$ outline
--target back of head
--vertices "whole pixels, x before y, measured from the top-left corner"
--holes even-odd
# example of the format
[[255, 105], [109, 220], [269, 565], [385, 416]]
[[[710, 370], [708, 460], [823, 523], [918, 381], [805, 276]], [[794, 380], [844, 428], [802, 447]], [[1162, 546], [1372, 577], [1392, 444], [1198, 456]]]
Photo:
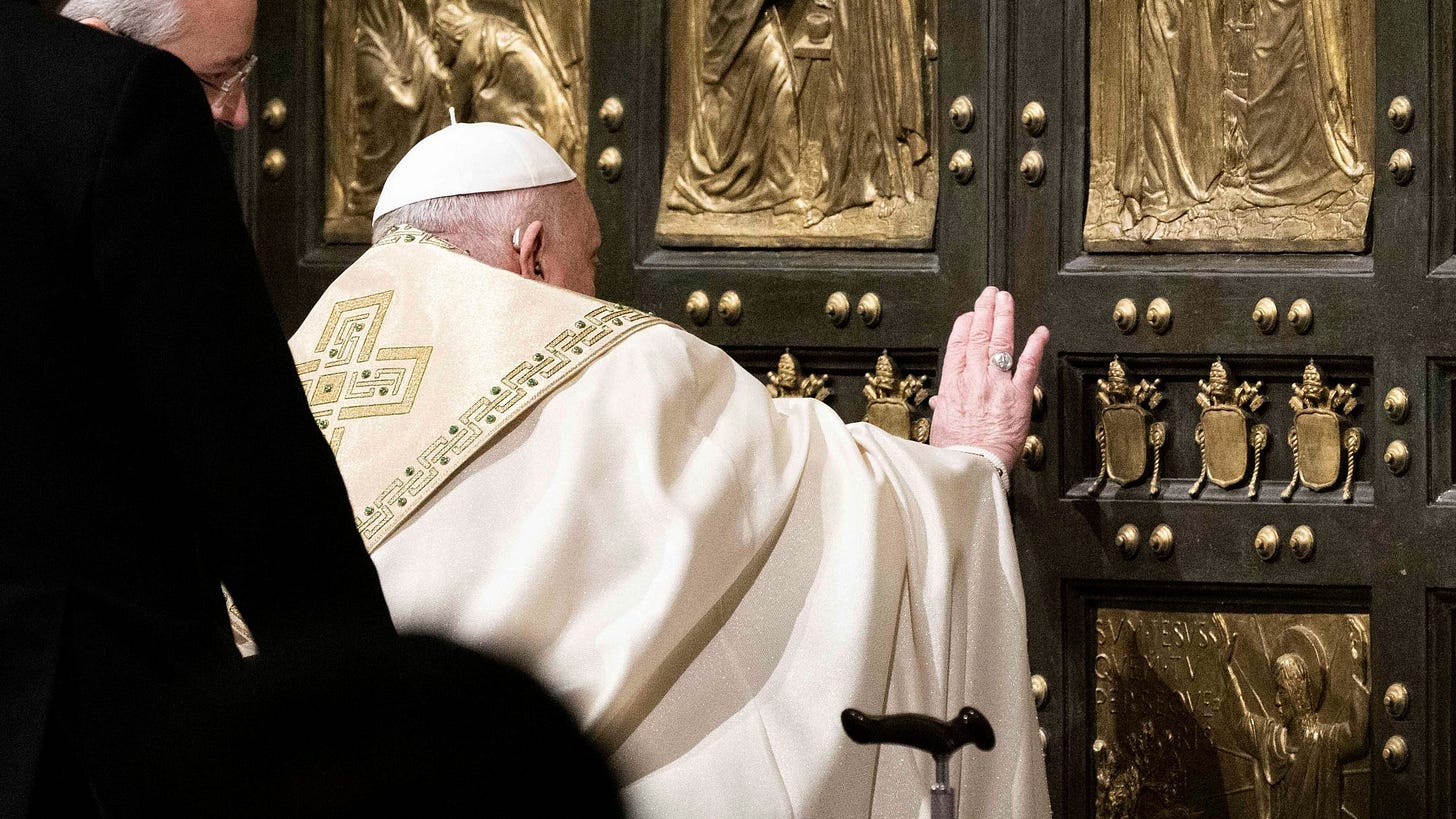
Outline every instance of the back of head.
[[374, 240], [403, 223], [434, 233], [481, 262], [592, 296], [600, 233], [591, 204], [573, 170], [543, 138], [528, 129], [496, 123], [468, 123], [449, 126], [421, 140], [400, 161], [384, 183], [374, 215]]
[[514, 250], [513, 235], [517, 227], [530, 221], [547, 217], [559, 210], [567, 182], [554, 185], [485, 193], [472, 193], [432, 198], [398, 207], [378, 217], [374, 224], [373, 239], [376, 243], [391, 230], [401, 225], [409, 225], [448, 239], [478, 260], [499, 267], [498, 259]]
[[183, 0], [70, 0], [60, 9], [63, 15], [74, 20], [96, 18], [105, 21], [112, 31], [147, 45], [158, 46], [170, 41], [178, 34], [184, 15]]
[[530, 130], [500, 123], [480, 122], [451, 125], [426, 137], [410, 149], [391, 172], [382, 189], [374, 214], [375, 224], [392, 211], [411, 204], [433, 199], [471, 194], [497, 193], [530, 189], [567, 182], [576, 178], [575, 172], [545, 140]]
[[438, 7], [431, 21], [435, 31], [456, 43], [462, 42], [468, 34], [469, 25], [472, 13], [456, 2], [446, 2]]
[[1276, 685], [1290, 698], [1291, 709], [1297, 714], [1304, 714], [1314, 711], [1314, 705], [1310, 688], [1310, 676], [1308, 668], [1303, 658], [1293, 652], [1279, 655], [1274, 664], [1274, 673]]

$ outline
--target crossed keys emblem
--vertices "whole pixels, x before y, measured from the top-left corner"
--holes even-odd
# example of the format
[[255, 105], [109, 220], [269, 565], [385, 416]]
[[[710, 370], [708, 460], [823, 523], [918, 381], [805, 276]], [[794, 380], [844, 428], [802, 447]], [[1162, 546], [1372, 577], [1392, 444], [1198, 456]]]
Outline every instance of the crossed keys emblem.
[[344, 422], [363, 418], [406, 414], [410, 412], [424, 376], [433, 348], [429, 346], [377, 348], [377, 341], [394, 293], [387, 291], [372, 295], [336, 303], [314, 350], [320, 358], [297, 365], [297, 370], [317, 424], [325, 434], [334, 452], [338, 454], [345, 432]]

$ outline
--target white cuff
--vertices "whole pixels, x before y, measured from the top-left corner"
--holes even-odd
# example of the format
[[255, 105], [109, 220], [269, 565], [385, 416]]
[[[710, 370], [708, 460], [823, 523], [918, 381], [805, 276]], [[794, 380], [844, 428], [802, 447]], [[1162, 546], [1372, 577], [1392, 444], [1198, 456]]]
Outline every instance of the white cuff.
[[1003, 492], [1009, 493], [1010, 488], [1009, 479], [1009, 471], [999, 457], [984, 448], [964, 445], [952, 445], [945, 448], [979, 456], [989, 461], [996, 473]]

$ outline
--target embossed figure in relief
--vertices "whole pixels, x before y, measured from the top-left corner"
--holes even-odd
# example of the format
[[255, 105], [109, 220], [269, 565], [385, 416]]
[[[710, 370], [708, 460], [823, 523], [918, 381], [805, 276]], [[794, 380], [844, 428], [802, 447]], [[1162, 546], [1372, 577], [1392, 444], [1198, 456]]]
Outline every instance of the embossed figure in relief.
[[930, 397], [930, 391], [924, 387], [926, 376], [902, 375], [898, 366], [886, 350], [876, 360], [875, 373], [865, 375], [866, 382], [863, 393], [867, 401], [865, 421], [897, 436], [924, 443], [929, 441], [930, 419], [914, 417], [915, 411]]
[[1369, 793], [1371, 746], [1368, 738], [1369, 614], [1185, 611], [1100, 608], [1095, 619], [1095, 650], [1090, 667], [1093, 689], [1091, 760], [1096, 783], [1096, 819], [1227, 817], [1231, 819], [1364, 819], [1371, 815]]
[[1373, 181], [1373, 0], [1093, 0], [1091, 46], [1092, 133], [1090, 187], [1084, 234], [1088, 250], [1139, 251], [1155, 250], [1354, 251], [1363, 249]]
[[1248, 475], [1248, 450], [1253, 450], [1253, 466], [1247, 495], [1251, 500], [1257, 498], [1263, 452], [1267, 446], [1269, 431], [1265, 424], [1251, 424], [1253, 413], [1262, 408], [1267, 401], [1260, 393], [1262, 382], [1243, 382], [1236, 387], [1231, 387], [1231, 378], [1227, 368], [1219, 358], [1211, 367], [1209, 380], [1199, 380], [1199, 393], [1196, 399], [1202, 411], [1194, 436], [1200, 451], [1202, 464], [1200, 475], [1188, 492], [1190, 496], [1197, 497], [1207, 480], [1224, 489], [1237, 485]]
[[1346, 616], [1344, 642], [1332, 647], [1348, 658], [1333, 657], [1321, 637], [1308, 627], [1297, 625], [1285, 629], [1271, 651], [1261, 644], [1259, 658], [1273, 674], [1275, 713], [1267, 713], [1266, 698], [1245, 690], [1238, 659], [1239, 633], [1231, 630], [1226, 617], [1214, 615], [1223, 632], [1225, 647], [1226, 692], [1221, 702], [1237, 746], [1257, 766], [1255, 785], [1263, 819], [1339, 819], [1344, 816], [1343, 766], [1368, 754], [1369, 650], [1368, 626], [1358, 617]]
[[705, 23], [698, 106], [688, 130], [686, 152], [666, 200], [668, 208], [689, 213], [774, 211], [803, 213], [808, 205], [798, 196], [797, 168], [799, 129], [790, 50], [777, 7], [762, 0], [710, 0]]
[[1288, 436], [1294, 459], [1294, 474], [1281, 496], [1284, 501], [1291, 500], [1297, 488], [1302, 485], [1314, 491], [1323, 491], [1336, 485], [1340, 479], [1342, 455], [1345, 463], [1342, 500], [1347, 503], [1352, 501], [1356, 467], [1355, 458], [1363, 442], [1363, 433], [1359, 427], [1346, 427], [1343, 420], [1354, 412], [1359, 403], [1354, 394], [1355, 384], [1326, 387], [1322, 373], [1312, 360], [1304, 370], [1302, 383], [1294, 385], [1290, 405], [1294, 411], [1294, 420]]
[[921, 0], [676, 0], [671, 9], [673, 102], [658, 235], [666, 243], [732, 246], [927, 246], [934, 219], [937, 173], [931, 134], [929, 62], [936, 58], [934, 4]]
[[365, 2], [358, 6], [356, 103], [357, 107], [352, 152], [355, 162], [353, 176], [347, 181], [346, 210], [363, 215], [372, 212], [387, 174], [410, 147], [448, 122], [446, 93], [447, 73], [440, 61], [428, 29], [398, 0], [390, 2]]
[[574, 167], [580, 169], [585, 162], [585, 129], [571, 95], [564, 92], [569, 86], [560, 66], [553, 65], [544, 42], [502, 15], [475, 11], [462, 2], [447, 2], [437, 8], [432, 19], [441, 61], [449, 72], [451, 101], [460, 121], [505, 123], [532, 130], [554, 147]]
[[448, 124], [452, 105], [459, 121], [495, 121], [525, 127], [544, 137], [581, 175], [586, 165], [586, 29], [589, 0], [503, 0], [478, 8], [465, 0], [326, 0], [324, 9], [328, 187], [326, 194], [325, 237], [331, 241], [369, 241], [372, 213], [385, 177], [414, 143]]
[[852, 208], [874, 205], [877, 215], [884, 219], [919, 201], [925, 176], [921, 169], [931, 153], [923, 91], [926, 60], [934, 58], [934, 44], [924, 26], [917, 3], [900, 0], [814, 0], [831, 11], [837, 47], [831, 49], [830, 69], [837, 80], [833, 97], [841, 107], [838, 119], [842, 132], [826, 134], [821, 141], [826, 167], [826, 187], [816, 202], [826, 216]]
[[1148, 451], [1152, 449], [1152, 471], [1149, 483], [1149, 494], [1156, 497], [1161, 491], [1161, 456], [1167, 432], [1165, 423], [1152, 421], [1151, 411], [1160, 405], [1164, 396], [1159, 378], [1151, 382], [1142, 380], [1135, 386], [1130, 383], [1125, 367], [1116, 356], [1109, 365], [1107, 378], [1098, 380], [1097, 400], [1101, 408], [1096, 433], [1100, 457], [1099, 473], [1089, 491], [1090, 496], [1099, 494], [1109, 480], [1121, 486], [1137, 482], [1147, 473]]
[[1100, 819], [1140, 819], [1150, 805], [1176, 805], [1181, 801], [1187, 777], [1178, 755], [1170, 752], [1173, 737], [1167, 728], [1160, 732], [1152, 719], [1142, 719], [1135, 730], [1128, 731], [1116, 748], [1099, 738], [1093, 745], [1097, 787], [1096, 816]]
[[777, 369], [767, 374], [767, 391], [772, 398], [797, 397], [806, 397], [822, 401], [828, 398], [832, 392], [826, 385], [827, 378], [823, 375], [803, 374], [802, 366], [796, 356], [786, 349], [779, 359]]

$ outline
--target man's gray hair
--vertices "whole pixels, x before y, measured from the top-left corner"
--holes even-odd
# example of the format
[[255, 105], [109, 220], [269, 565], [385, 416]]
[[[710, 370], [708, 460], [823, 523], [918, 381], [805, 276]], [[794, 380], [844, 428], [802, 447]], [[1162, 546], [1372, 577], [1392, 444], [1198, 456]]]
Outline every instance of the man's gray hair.
[[61, 15], [77, 21], [89, 18], [101, 19], [115, 33], [154, 47], [170, 42], [179, 32], [184, 15], [183, 0], [70, 0], [61, 10]]
[[394, 227], [405, 224], [446, 237], [470, 236], [482, 245], [490, 245], [499, 252], [508, 248], [514, 230], [544, 216], [541, 205], [542, 193], [548, 187], [537, 187], [500, 192], [458, 195], [435, 198], [400, 207], [381, 216], [373, 225], [373, 238], [376, 242]]

